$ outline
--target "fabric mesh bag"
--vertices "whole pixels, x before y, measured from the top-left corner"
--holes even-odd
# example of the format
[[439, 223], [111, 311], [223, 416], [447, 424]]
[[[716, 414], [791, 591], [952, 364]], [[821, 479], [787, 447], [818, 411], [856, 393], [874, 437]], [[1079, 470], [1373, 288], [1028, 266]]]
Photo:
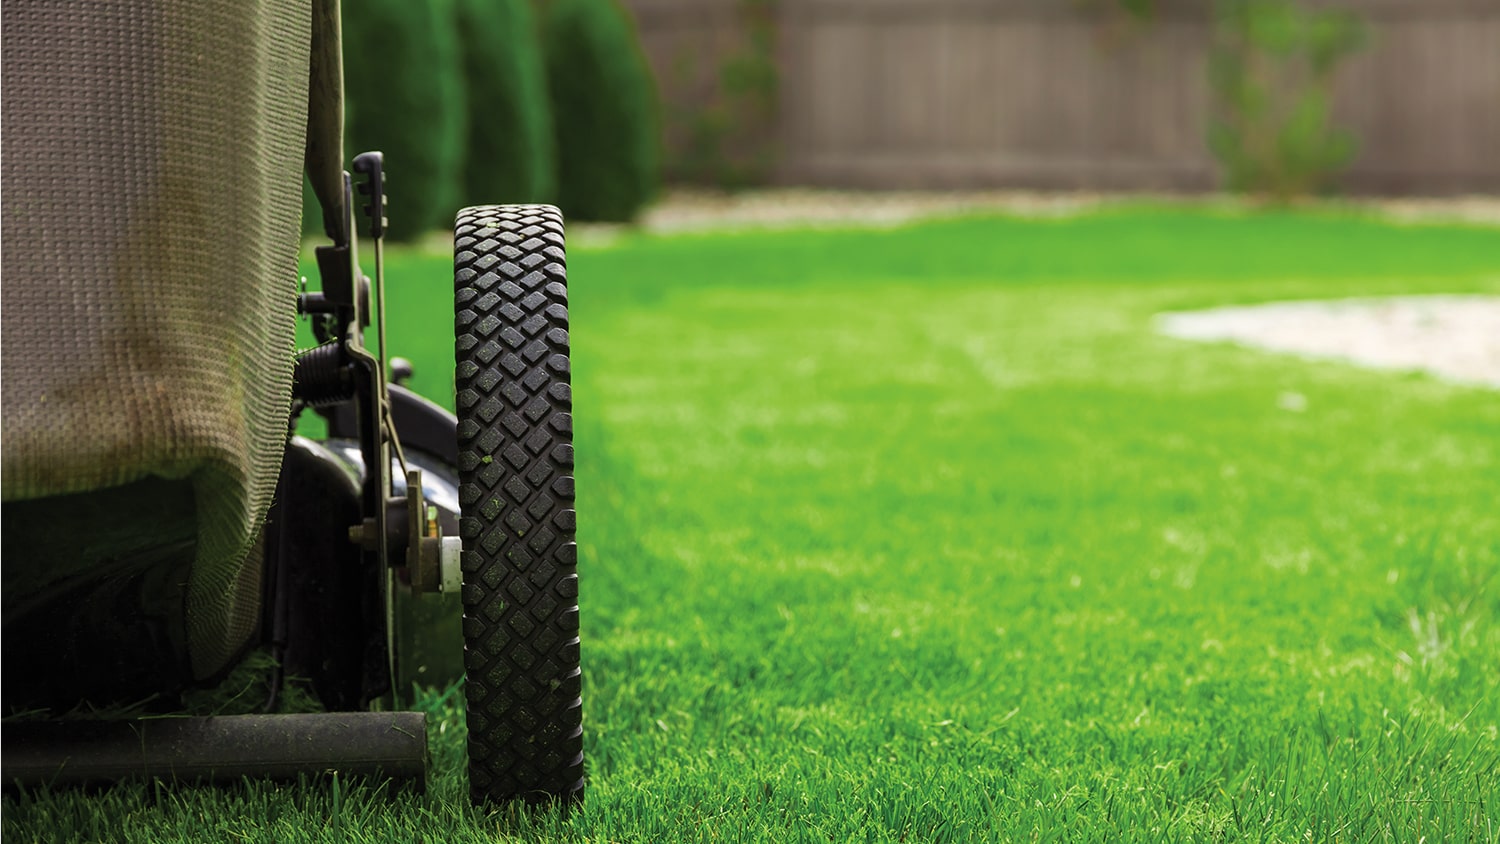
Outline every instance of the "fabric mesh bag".
[[[261, 562], [252, 551], [275, 488], [286, 432], [293, 362], [301, 180], [307, 120], [311, 3], [280, 0], [114, 0], [107, 2], [7, 0], [3, 14], [2, 138], [4, 251], [0, 251], [0, 391], [3, 395], [3, 499], [10, 503], [116, 488], [151, 478], [189, 483], [196, 516], [196, 545], [181, 611], [193, 675], [204, 677], [221, 670], [255, 629]], [[7, 558], [4, 562], [8, 607], [14, 594], [39, 589], [80, 572]], [[48, 531], [55, 525], [6, 525], [6, 530]]]

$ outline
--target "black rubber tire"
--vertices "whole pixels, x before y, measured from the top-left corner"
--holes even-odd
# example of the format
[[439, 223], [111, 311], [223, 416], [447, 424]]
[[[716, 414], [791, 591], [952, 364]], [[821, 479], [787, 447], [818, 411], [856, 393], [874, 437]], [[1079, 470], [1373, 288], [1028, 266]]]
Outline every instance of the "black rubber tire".
[[541, 205], [475, 206], [458, 213], [455, 229], [456, 367], [466, 689], [470, 792], [475, 802], [524, 799], [532, 803], [581, 800], [583, 789], [580, 650], [577, 587], [569, 342], [563, 219], [557, 208]]

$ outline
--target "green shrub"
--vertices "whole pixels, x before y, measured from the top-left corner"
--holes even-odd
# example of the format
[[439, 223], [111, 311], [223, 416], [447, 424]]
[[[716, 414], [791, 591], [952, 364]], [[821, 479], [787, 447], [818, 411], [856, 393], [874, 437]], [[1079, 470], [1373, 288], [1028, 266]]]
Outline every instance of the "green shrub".
[[660, 128], [655, 85], [632, 23], [616, 0], [553, 0], [544, 7], [545, 53], [558, 156], [558, 204], [572, 220], [629, 221], [652, 198], [658, 185], [660, 165]]
[[[719, 67], [713, 99], [709, 103], [683, 101], [674, 103], [668, 114], [667, 173], [670, 180], [710, 185], [731, 191], [767, 182], [774, 164], [773, 125], [778, 105], [779, 75], [775, 59], [776, 7], [780, 0], [736, 0], [735, 10], [743, 35], [737, 50], [725, 57]], [[690, 61], [678, 64], [678, 73], [687, 81], [696, 76], [696, 69]]]
[[467, 154], [460, 187], [462, 205], [553, 201], [556, 186], [556, 164], [552, 123], [537, 21], [530, 0], [458, 0], [457, 5], [463, 70], [467, 92], [468, 113]]
[[1363, 22], [1351, 12], [1335, 9], [1309, 9], [1292, 0], [1217, 0], [1214, 41], [1209, 60], [1209, 82], [1216, 106], [1209, 132], [1209, 146], [1219, 160], [1228, 188], [1283, 198], [1326, 191], [1356, 152], [1354, 137], [1332, 125], [1330, 104], [1333, 74], [1341, 62], [1363, 46], [1367, 34]]
[[458, 183], [463, 163], [466, 117], [455, 13], [452, 0], [363, 0], [343, 4], [343, 45], [346, 97], [345, 153], [348, 157], [370, 149], [385, 152], [392, 239], [412, 239], [431, 229], [449, 227], [459, 202]]

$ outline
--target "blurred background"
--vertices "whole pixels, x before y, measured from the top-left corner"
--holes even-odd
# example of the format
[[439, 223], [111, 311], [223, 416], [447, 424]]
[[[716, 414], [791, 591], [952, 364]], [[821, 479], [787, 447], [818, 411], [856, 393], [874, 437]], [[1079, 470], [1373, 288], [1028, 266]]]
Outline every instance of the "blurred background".
[[[160, 788], [2, 800], [5, 840], [227, 840], [256, 834], [273, 841], [799, 841], [1495, 841], [1500, 791], [1500, 302], [1500, 0], [348, 0], [343, 4], [347, 151], [384, 150], [393, 239], [415, 241], [386, 251], [389, 348], [412, 363], [411, 390], [455, 409], [453, 212], [466, 204], [554, 202], [568, 215], [570, 385], [575, 403], [589, 802], [579, 813], [469, 810], [462, 691], [425, 692], [434, 759], [426, 800], [391, 799], [382, 784], [199, 790], [159, 800]], [[706, 206], [778, 216], [799, 203], [793, 225], [676, 235]], [[1397, 205], [1421, 209], [1478, 208], [1458, 222], [1385, 213]], [[914, 222], [901, 211], [966, 203], [962, 214]], [[898, 227], [850, 225], [873, 208]], [[231, 699], [258, 706], [266, 693], [248, 684]], [[310, 412], [297, 433], [320, 436]]]
[[1500, 193], [1500, 3], [1495, 0], [421, 0], [370, 0], [345, 5], [350, 149], [383, 148], [400, 178], [397, 236], [447, 227], [452, 208], [476, 202], [558, 202], [572, 220], [630, 221], [668, 185], [691, 185], [732, 191], [767, 185], [867, 189], [1004, 190], [1204, 193], [1227, 190], [1276, 199], [1323, 194], [1430, 196]]

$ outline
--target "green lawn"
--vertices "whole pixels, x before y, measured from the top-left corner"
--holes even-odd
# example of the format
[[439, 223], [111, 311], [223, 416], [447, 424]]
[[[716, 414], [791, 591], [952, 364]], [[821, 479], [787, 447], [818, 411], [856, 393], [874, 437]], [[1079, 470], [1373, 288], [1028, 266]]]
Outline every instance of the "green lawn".
[[[164, 790], [132, 785], [103, 794], [6, 797], [5, 840], [493, 841], [499, 839], [631, 841], [1500, 841], [1500, 394], [1433, 380], [1163, 338], [1150, 330], [1155, 312], [1277, 299], [1500, 290], [1500, 229], [1391, 225], [1344, 215], [1132, 208], [1060, 220], [966, 219], [891, 230], [645, 237], [570, 254], [589, 788], [586, 806], [568, 817], [465, 807], [461, 719], [450, 695], [432, 694], [435, 783], [428, 797], [386, 796], [357, 784]], [[418, 389], [451, 403], [451, 287], [447, 257], [392, 251], [389, 263], [392, 350], [416, 361]]]

